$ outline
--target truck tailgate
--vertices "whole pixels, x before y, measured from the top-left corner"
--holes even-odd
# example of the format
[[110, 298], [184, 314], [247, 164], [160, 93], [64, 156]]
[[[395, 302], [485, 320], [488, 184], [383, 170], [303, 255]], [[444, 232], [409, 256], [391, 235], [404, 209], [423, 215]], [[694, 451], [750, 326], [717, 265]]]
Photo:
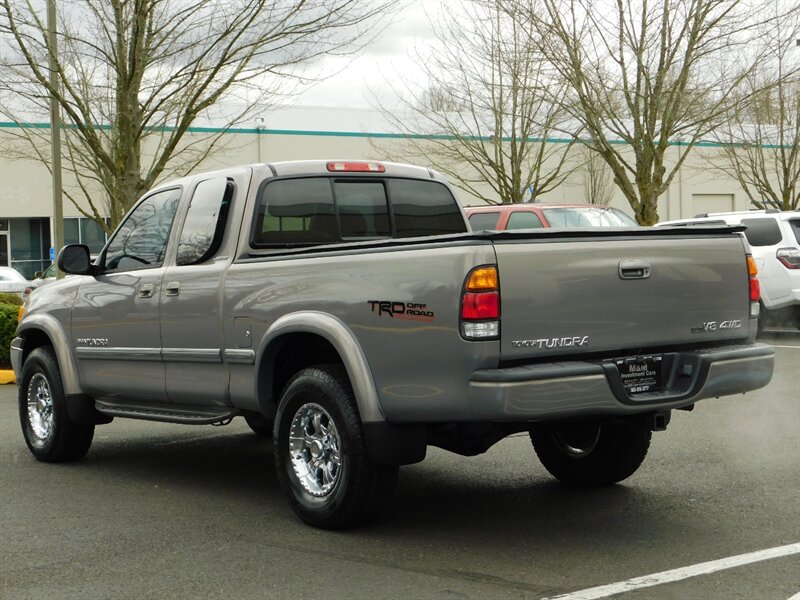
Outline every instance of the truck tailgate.
[[557, 234], [531, 235], [528, 239], [499, 237], [495, 239], [501, 294], [501, 357], [503, 361], [612, 351], [633, 354], [674, 344], [698, 343], [748, 338], [750, 305], [747, 267], [742, 239], [729, 231], [724, 234], [666, 234], [648, 230], [632, 235], [621, 233], [613, 235], [574, 234], [559, 238]]

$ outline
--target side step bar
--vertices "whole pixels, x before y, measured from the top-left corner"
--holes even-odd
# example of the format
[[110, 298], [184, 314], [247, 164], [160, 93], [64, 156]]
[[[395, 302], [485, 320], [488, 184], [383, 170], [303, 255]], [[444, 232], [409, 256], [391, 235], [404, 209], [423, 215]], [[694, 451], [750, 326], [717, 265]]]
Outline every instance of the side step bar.
[[212, 408], [206, 407], [184, 407], [176, 405], [150, 405], [122, 403], [104, 400], [95, 400], [95, 407], [97, 411], [108, 416], [184, 424], [210, 424], [221, 423], [241, 414], [237, 409], [225, 407]]

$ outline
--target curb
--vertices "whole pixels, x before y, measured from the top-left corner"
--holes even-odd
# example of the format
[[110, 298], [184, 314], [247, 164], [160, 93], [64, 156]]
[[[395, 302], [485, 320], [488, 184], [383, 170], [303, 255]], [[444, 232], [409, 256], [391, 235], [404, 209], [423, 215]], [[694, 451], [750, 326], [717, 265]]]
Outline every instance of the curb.
[[12, 384], [16, 382], [15, 375], [13, 370], [0, 370], [0, 385], [5, 384]]

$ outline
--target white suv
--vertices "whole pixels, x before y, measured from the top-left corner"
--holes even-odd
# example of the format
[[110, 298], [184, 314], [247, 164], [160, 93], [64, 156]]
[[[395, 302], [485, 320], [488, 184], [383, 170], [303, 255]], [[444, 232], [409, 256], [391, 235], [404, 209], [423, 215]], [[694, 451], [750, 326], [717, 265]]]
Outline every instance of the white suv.
[[787, 321], [792, 325], [800, 328], [800, 211], [782, 211], [769, 209], [723, 213], [714, 213], [699, 215], [693, 218], [661, 222], [657, 226], [729, 224], [746, 226], [745, 235], [749, 243], [759, 271], [758, 276], [761, 286], [761, 299], [763, 308], [767, 311], [766, 318], [771, 321], [776, 320], [782, 323]]

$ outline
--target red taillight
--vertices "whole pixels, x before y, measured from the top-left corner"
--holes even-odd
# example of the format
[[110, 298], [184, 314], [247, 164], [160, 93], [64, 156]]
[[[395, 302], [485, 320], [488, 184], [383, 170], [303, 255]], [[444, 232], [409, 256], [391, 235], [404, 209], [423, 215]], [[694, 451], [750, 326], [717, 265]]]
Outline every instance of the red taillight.
[[758, 302], [760, 299], [760, 284], [758, 279], [753, 278], [749, 280], [749, 293], [751, 302]]
[[495, 339], [499, 338], [500, 296], [497, 268], [493, 265], [477, 267], [470, 272], [465, 281], [461, 299], [461, 331], [463, 338], [471, 340], [484, 340]]
[[794, 270], [796, 269], [800, 269], [800, 249], [792, 248], [779, 248], [776, 253], [776, 257], [786, 268]]
[[756, 277], [758, 270], [755, 261], [752, 256], [748, 254], [746, 258], [748, 270], [749, 282], [749, 293], [750, 301], [755, 303], [760, 301], [760, 283]]
[[336, 162], [327, 162], [327, 170], [331, 172], [372, 172], [381, 173], [385, 172], [385, 168], [382, 164], [374, 162], [360, 162], [336, 161]]
[[462, 300], [462, 319], [469, 320], [478, 320], [497, 319], [499, 316], [499, 291], [477, 293], [471, 292], [465, 293]]

